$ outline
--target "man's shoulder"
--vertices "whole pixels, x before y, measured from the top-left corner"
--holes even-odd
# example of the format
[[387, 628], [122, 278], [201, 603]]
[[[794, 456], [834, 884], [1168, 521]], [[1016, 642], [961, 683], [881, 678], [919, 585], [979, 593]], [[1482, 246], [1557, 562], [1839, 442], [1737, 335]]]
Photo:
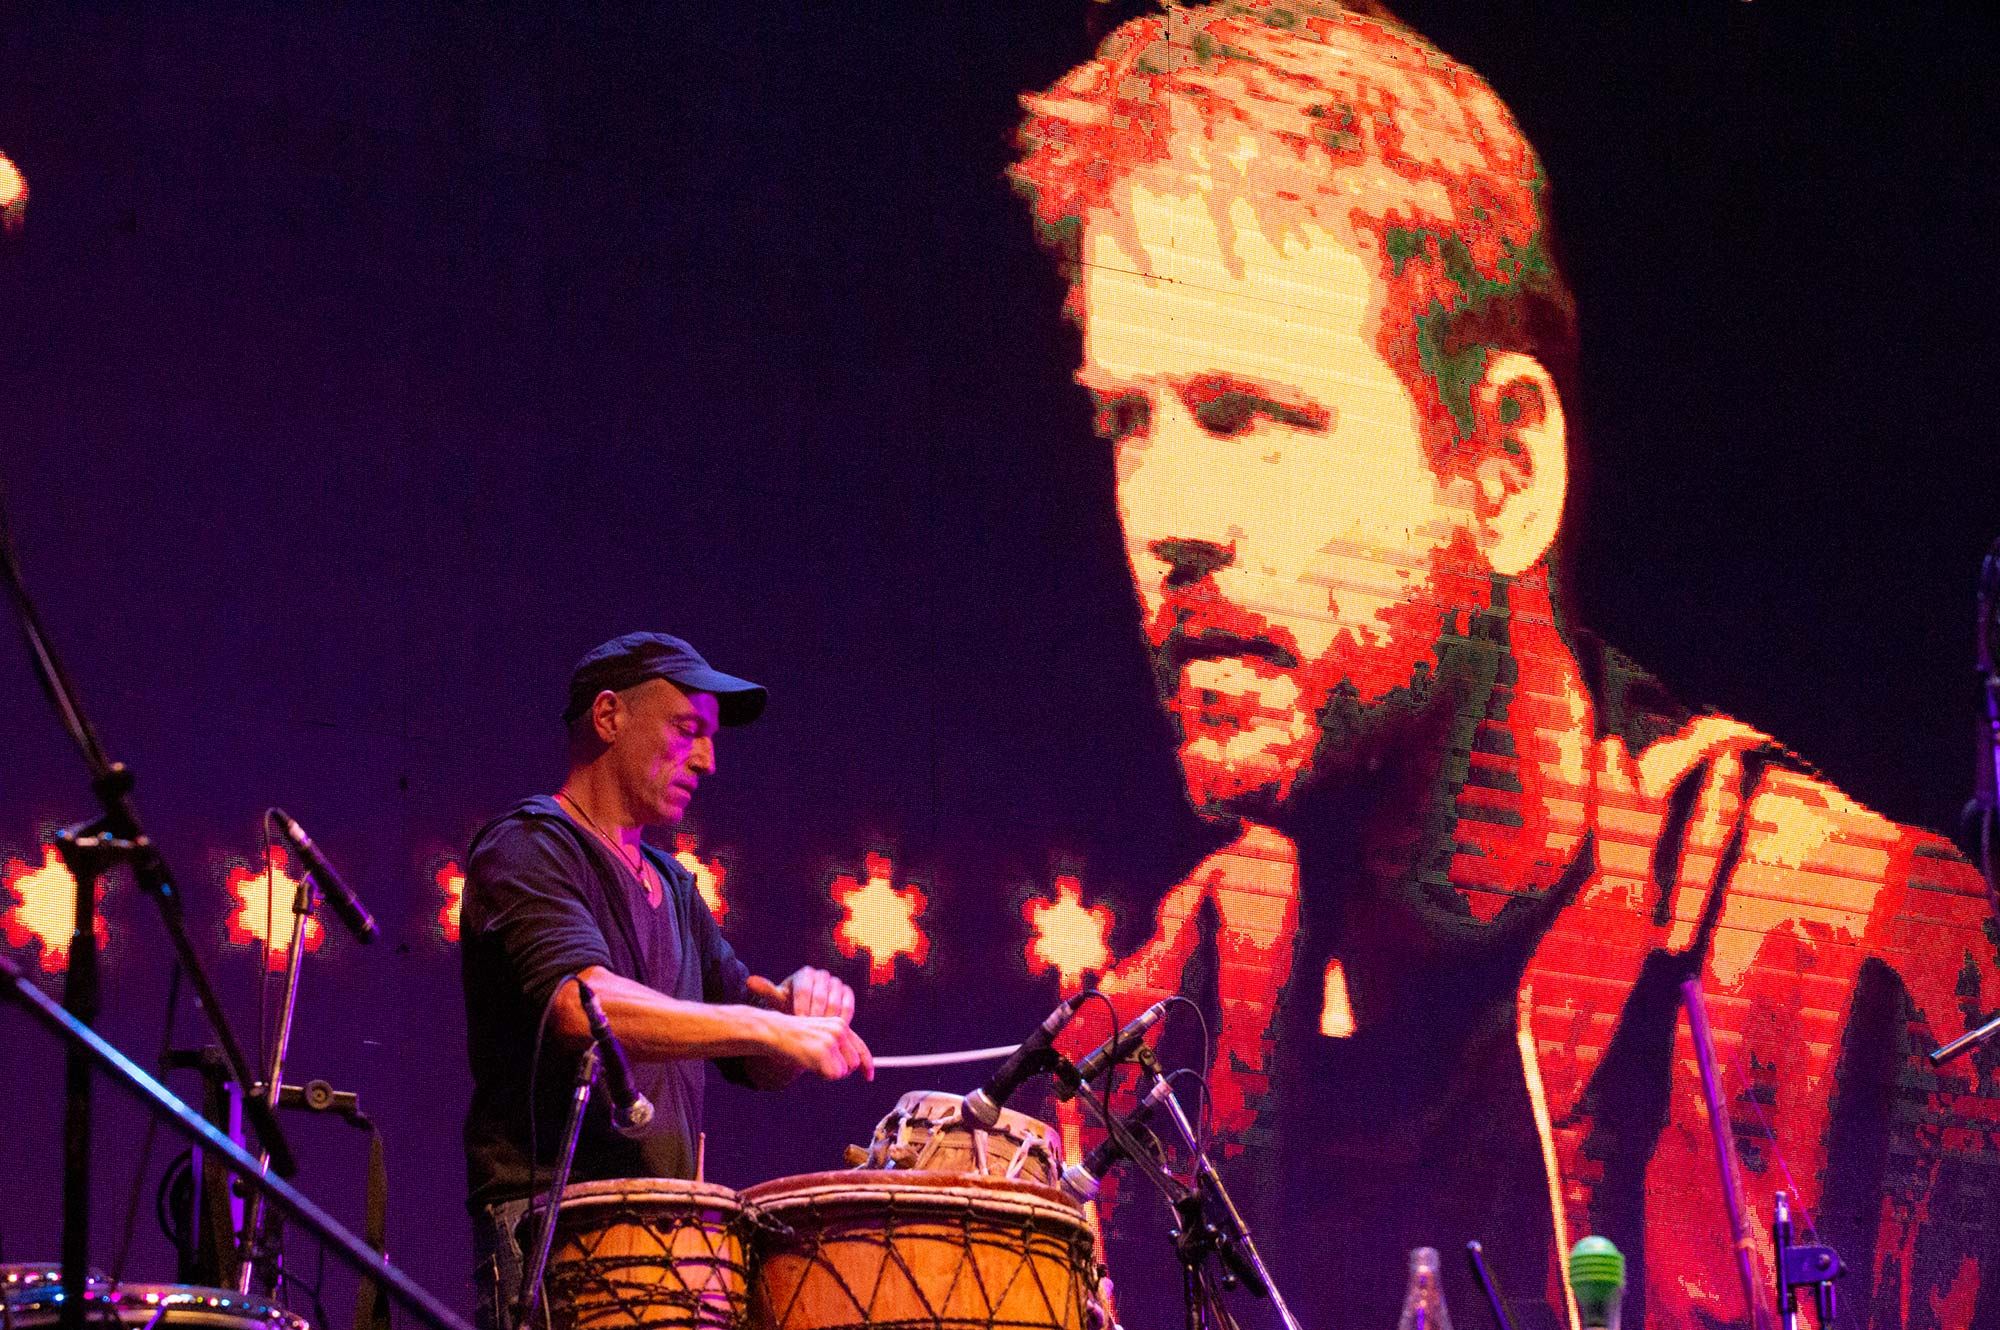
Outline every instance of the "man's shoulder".
[[1977, 871], [1942, 835], [1892, 819], [1860, 802], [1792, 749], [1754, 727], [1722, 714], [1693, 714], [1678, 731], [1662, 736], [1637, 755], [1642, 786], [1661, 796], [1678, 787], [1694, 787], [1694, 820], [1708, 822], [1708, 836], [1691, 826], [1692, 840], [1706, 840], [1716, 856], [1732, 858], [1722, 923], [1747, 923], [1753, 916], [1765, 926], [1783, 917], [1808, 931], [1858, 939], [1912, 908], [1911, 892], [1935, 892], [1981, 900], [1986, 892]]
[[557, 802], [545, 794], [522, 799], [483, 825], [471, 839], [466, 860], [469, 887], [485, 878], [506, 874], [525, 865], [554, 862], [570, 868], [586, 862], [576, 832]]

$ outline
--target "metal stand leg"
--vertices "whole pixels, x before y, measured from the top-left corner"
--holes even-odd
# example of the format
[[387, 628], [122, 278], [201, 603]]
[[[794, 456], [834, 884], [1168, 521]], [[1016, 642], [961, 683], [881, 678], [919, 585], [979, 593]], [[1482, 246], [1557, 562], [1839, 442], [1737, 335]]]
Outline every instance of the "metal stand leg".
[[525, 1271], [516, 1303], [515, 1324], [518, 1330], [526, 1330], [541, 1303], [543, 1278], [551, 1252], [560, 1198], [568, 1183], [587, 1105], [599, 1068], [599, 1055], [593, 1043], [580, 1058], [571, 1106], [556, 1170], [544, 1215], [537, 1237], [535, 1255]]

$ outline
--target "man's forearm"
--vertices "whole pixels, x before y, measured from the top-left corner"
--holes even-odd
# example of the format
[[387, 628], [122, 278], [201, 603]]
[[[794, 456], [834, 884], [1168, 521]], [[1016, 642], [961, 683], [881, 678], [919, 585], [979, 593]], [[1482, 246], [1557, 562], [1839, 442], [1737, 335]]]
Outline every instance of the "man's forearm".
[[[630, 1057], [644, 1061], [741, 1057], [762, 1062], [773, 1056], [772, 1014], [748, 1005], [722, 1005], [678, 1000], [598, 966], [581, 975], [597, 996], [616, 1035]], [[574, 1046], [588, 1038], [588, 1027], [575, 986], [570, 984], [558, 1000], [556, 1020], [560, 1037]]]

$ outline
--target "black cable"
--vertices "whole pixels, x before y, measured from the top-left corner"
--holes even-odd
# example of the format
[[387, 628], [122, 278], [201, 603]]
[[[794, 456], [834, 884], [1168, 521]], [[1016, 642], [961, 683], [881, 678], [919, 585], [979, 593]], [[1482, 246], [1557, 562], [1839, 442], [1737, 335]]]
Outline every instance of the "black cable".
[[1202, 1033], [1202, 1055], [1198, 1077], [1203, 1093], [1198, 1103], [1198, 1117], [1196, 1139], [1198, 1152], [1205, 1155], [1208, 1149], [1210, 1116], [1208, 1111], [1212, 1103], [1207, 1078], [1214, 1054], [1211, 1032], [1206, 1017], [1199, 1004], [1181, 994], [1175, 994], [1166, 999], [1170, 1004], [1184, 1006], [1194, 1014]]
[[[138, 1164], [133, 1174], [110, 1275], [114, 1284], [122, 1281], [134, 1238], [141, 1195], [157, 1138], [159, 1119], [149, 1113]], [[165, 1007], [165, 1018], [159, 1054], [156, 1063], [158, 1073], [164, 1081], [172, 1045], [182, 971], [177, 958], [170, 970], [170, 982]]]

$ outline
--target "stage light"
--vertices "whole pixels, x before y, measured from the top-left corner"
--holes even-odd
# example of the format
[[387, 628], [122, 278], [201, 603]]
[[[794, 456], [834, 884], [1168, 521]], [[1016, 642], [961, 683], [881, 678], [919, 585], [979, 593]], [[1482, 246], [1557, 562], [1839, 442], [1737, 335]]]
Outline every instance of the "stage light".
[[[289, 857], [282, 848], [272, 847], [267, 869], [234, 865], [228, 871], [225, 887], [235, 906], [226, 922], [227, 936], [233, 945], [266, 948], [266, 965], [273, 973], [284, 969], [288, 959], [293, 929], [293, 907], [301, 883], [289, 871]], [[303, 935], [305, 952], [319, 951], [324, 939], [324, 929], [317, 917], [308, 918]]]
[[[41, 845], [43, 861], [39, 868], [17, 857], [8, 856], [0, 882], [5, 884], [0, 899], [13, 898], [0, 913], [0, 925], [10, 946], [23, 951], [38, 945], [40, 967], [45, 972], [58, 973], [67, 969], [76, 908], [76, 883], [52, 842]], [[108, 945], [108, 926], [100, 911], [95, 917], [95, 933], [100, 950]], [[101, 879], [96, 888], [96, 900], [101, 903], [106, 891]], [[5, 181], [0, 179], [0, 192], [4, 192]]]
[[1054, 897], [1029, 899], [1022, 907], [1022, 916], [1032, 933], [1023, 955], [1030, 974], [1036, 977], [1054, 968], [1062, 992], [1075, 991], [1086, 973], [1104, 971], [1112, 961], [1108, 939], [1115, 920], [1109, 905], [1084, 906], [1080, 881], [1075, 876], [1065, 874], [1054, 877]]
[[835, 876], [830, 887], [831, 898], [844, 912], [834, 931], [834, 942], [841, 955], [851, 958], [865, 950], [869, 958], [869, 985], [885, 984], [895, 976], [897, 958], [905, 958], [920, 969], [928, 958], [930, 940], [917, 920], [928, 908], [928, 898], [917, 885], [893, 886], [893, 862], [887, 854], [868, 853], [862, 879], [846, 874]]

